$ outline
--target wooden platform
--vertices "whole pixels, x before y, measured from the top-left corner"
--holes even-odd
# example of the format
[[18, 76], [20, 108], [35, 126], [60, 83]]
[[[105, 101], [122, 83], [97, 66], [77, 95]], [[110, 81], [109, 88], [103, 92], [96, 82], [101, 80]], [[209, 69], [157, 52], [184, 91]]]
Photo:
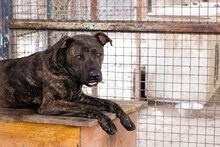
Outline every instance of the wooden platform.
[[[56, 146], [63, 147], [100, 147], [136, 147], [136, 131], [128, 131], [120, 124], [120, 120], [115, 118], [117, 117], [114, 114], [106, 113], [109, 117], [113, 119], [115, 124], [118, 129], [118, 133], [115, 135], [109, 135], [104, 132], [100, 127], [96, 119], [90, 119], [75, 117], [53, 116], [46, 116], [37, 114], [35, 111], [27, 109], [0, 109], [0, 147], [13, 147], [17, 146], [32, 147], [38, 146], [43, 147], [52, 147]], [[142, 108], [146, 107], [146, 103], [135, 101], [116, 101], [131, 118], [137, 126], [137, 119], [138, 111]]]

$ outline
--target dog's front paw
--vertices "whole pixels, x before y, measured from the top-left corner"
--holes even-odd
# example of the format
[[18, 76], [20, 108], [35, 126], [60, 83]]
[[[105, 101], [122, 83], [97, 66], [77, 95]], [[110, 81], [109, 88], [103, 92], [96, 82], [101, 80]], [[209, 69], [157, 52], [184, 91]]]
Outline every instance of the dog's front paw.
[[100, 125], [103, 130], [110, 135], [113, 135], [117, 133], [117, 128], [116, 127], [110, 118], [106, 117], [107, 118], [103, 119], [100, 121], [99, 122]]
[[136, 128], [134, 124], [131, 120], [129, 116], [126, 114], [124, 113], [120, 115], [120, 121], [123, 126], [129, 131], [132, 131], [136, 129], [134, 128]]

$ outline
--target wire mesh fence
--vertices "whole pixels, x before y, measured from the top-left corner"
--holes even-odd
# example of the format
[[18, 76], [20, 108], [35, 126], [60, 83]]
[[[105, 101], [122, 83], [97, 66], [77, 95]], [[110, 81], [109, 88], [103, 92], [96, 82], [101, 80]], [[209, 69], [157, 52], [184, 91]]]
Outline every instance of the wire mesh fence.
[[102, 30], [107, 32], [108, 36], [113, 40], [113, 47], [108, 44], [105, 48], [105, 53], [104, 62], [102, 67], [103, 77], [103, 82], [99, 84], [97, 88], [92, 88], [84, 87], [84, 91], [90, 94], [106, 99], [137, 100], [145, 102], [149, 104], [148, 108], [142, 110], [139, 114], [137, 142], [137, 146], [141, 147], [150, 146], [179, 146], [183, 147], [200, 146], [204, 146], [208, 147], [220, 145], [220, 109], [219, 105], [220, 99], [219, 59], [220, 53], [219, 40], [220, 42], [219, 30], [220, 1], [216, 0], [149, 0], [145, 1], [141, 0], [107, 0], [103, 1], [93, 0], [66, 0], [62, 1], [54, 0], [15, 0], [10, 3], [11, 8], [10, 53], [10, 58], [17, 58], [29, 55], [35, 52], [44, 50], [60, 39], [64, 35], [72, 36], [78, 34], [90, 34], [94, 31]]

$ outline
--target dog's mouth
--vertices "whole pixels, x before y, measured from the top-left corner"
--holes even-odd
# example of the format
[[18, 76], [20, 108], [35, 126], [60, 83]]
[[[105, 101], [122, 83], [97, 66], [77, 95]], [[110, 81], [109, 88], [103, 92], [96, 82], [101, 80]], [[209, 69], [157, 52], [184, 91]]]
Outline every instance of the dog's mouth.
[[86, 85], [90, 87], [95, 86], [100, 82], [102, 81], [102, 78], [101, 73], [94, 72], [93, 75], [89, 75], [89, 76], [85, 83], [86, 83]]
[[95, 86], [99, 83], [97, 82], [90, 82], [89, 81], [88, 86]]
[[97, 85], [99, 82], [95, 80], [91, 80], [91, 81], [86, 82], [86, 84], [88, 87], [97, 86]]

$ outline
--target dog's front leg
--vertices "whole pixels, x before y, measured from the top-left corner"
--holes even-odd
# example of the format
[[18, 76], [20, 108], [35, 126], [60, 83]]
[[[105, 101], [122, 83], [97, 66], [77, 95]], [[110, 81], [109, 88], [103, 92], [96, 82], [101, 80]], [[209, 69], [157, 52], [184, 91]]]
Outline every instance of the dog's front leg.
[[117, 129], [111, 119], [107, 116], [103, 114], [100, 110], [95, 107], [88, 105], [80, 104], [75, 102], [71, 102], [63, 100], [55, 100], [50, 92], [48, 92], [44, 94], [43, 101], [41, 105], [38, 110], [39, 113], [45, 115], [59, 115], [72, 116], [89, 118], [98, 120], [98, 122], [104, 131], [111, 135], [115, 134], [117, 131]]
[[128, 130], [130, 131], [135, 130], [135, 126], [133, 122], [132, 122], [130, 118], [122, 109], [119, 105], [114, 102], [110, 101], [111, 100], [106, 100], [93, 97], [89, 96], [85, 94], [82, 94], [80, 98], [76, 99], [75, 102], [82, 104], [90, 105], [98, 108], [99, 110], [104, 111], [110, 112], [112, 113], [116, 113], [116, 116], [121, 119], [120, 120], [121, 124]]

